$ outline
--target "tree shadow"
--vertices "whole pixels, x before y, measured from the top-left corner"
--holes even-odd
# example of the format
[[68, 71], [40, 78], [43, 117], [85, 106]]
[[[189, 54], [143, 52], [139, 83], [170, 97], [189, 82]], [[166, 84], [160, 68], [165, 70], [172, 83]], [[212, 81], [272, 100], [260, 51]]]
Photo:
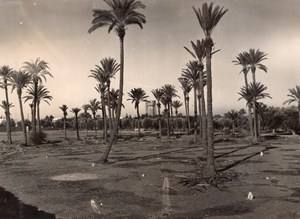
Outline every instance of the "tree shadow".
[[24, 219], [54, 219], [56, 218], [54, 214], [51, 214], [40, 210], [39, 211], [37, 207], [25, 204], [20, 201], [16, 196], [9, 192], [4, 189], [4, 188], [0, 187], [0, 218], [19, 219], [19, 218]]

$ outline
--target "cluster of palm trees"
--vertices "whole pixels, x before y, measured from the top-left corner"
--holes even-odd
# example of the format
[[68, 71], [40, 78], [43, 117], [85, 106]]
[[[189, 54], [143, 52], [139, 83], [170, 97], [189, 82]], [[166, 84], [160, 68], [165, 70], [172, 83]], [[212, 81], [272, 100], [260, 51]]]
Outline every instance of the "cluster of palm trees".
[[[184, 47], [187, 52], [194, 58], [186, 64], [186, 68], [182, 70], [181, 76], [178, 79], [181, 85], [183, 92], [185, 106], [188, 123], [188, 132], [191, 128], [189, 113], [189, 93], [193, 88], [194, 96], [194, 141], [198, 142], [198, 123], [199, 125], [199, 135], [201, 143], [204, 147], [204, 155], [206, 158], [206, 163], [204, 171], [204, 174], [210, 176], [215, 174], [214, 159], [214, 141], [213, 118], [212, 89], [212, 78], [211, 59], [213, 54], [220, 50], [212, 51], [214, 44], [212, 37], [212, 33], [220, 20], [228, 10], [217, 5], [204, 3], [200, 9], [193, 8], [201, 28], [204, 34], [204, 39], [200, 40], [196, 40], [196, 42], [191, 41], [192, 49]], [[206, 95], [204, 88], [206, 85]], [[199, 110], [199, 116], [197, 115]]]
[[[243, 86], [238, 94], [241, 96], [239, 99], [245, 99], [248, 110], [248, 114], [250, 130], [252, 138], [252, 142], [255, 144], [257, 143], [260, 137], [260, 114], [259, 116], [260, 108], [264, 105], [257, 101], [267, 97], [272, 98], [269, 94], [265, 92], [267, 89], [267, 87], [261, 83], [256, 81], [256, 69], [260, 69], [267, 73], [267, 67], [261, 63], [267, 59], [267, 54], [263, 52], [258, 49], [250, 49], [249, 52], [245, 52], [239, 53], [235, 60], [233, 62], [237, 65], [241, 65], [242, 69], [241, 71], [244, 75], [245, 86]], [[247, 76], [250, 70], [252, 74], [252, 82], [249, 83]]]
[[163, 114], [165, 116], [167, 133], [168, 138], [170, 138], [171, 132], [172, 131], [173, 133], [174, 129], [174, 118], [173, 109], [175, 110], [176, 122], [176, 129], [178, 129], [178, 109], [182, 106], [182, 102], [178, 100], [174, 100], [174, 98], [179, 97], [177, 94], [177, 90], [176, 90], [174, 85], [166, 84], [161, 87], [161, 88], [154, 89], [153, 88], [152, 93], [157, 102], [158, 113], [159, 119], [159, 135], [161, 138], [162, 134], [161, 111], [161, 105], [162, 103], [164, 107]]
[[[1, 106], [5, 112], [7, 129], [7, 141], [10, 145], [12, 142], [11, 133], [10, 112], [10, 108], [13, 107], [13, 104], [9, 102], [8, 91], [8, 87], [11, 86], [12, 90], [16, 90], [19, 102], [20, 113], [21, 119], [22, 129], [24, 137], [24, 145], [28, 145], [28, 142], [23, 109], [23, 99], [25, 100], [24, 102], [31, 101], [30, 105], [31, 109], [32, 123], [32, 135], [35, 135], [37, 133], [41, 133], [40, 110], [40, 105], [41, 101], [45, 101], [47, 103], [53, 99], [46, 87], [44, 87], [43, 82], [45, 82], [48, 76], [53, 77], [49, 70], [49, 66], [47, 62], [38, 58], [34, 61], [24, 62], [24, 63], [20, 70], [14, 70], [8, 66], [2, 66], [0, 69], [0, 76], [1, 78], [0, 85], [5, 91], [5, 100], [3, 100]], [[27, 95], [22, 98], [23, 89], [27, 87], [29, 86], [27, 90]]]

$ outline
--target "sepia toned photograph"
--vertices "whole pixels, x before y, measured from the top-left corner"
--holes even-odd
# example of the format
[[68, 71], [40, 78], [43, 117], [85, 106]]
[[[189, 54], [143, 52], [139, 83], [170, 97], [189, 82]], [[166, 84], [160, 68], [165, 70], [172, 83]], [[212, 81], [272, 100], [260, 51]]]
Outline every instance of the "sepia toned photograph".
[[50, 0], [0, 0], [0, 219], [95, 219], [100, 218], [149, 219], [172, 218], [251, 219], [295, 219], [300, 217], [300, 0], [294, 0]]

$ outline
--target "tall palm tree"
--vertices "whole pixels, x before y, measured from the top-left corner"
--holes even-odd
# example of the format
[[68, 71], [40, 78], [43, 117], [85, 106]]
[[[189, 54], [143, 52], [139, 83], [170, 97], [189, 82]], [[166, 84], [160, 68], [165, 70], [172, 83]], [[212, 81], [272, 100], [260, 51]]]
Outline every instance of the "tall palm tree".
[[[242, 67], [242, 71], [241, 69], [240, 73], [242, 72], [244, 75], [245, 86], [248, 87], [248, 81], [247, 76], [250, 69], [248, 59], [247, 60], [248, 53], [246, 52], [242, 52], [244, 53], [239, 53], [236, 58], [237, 59], [232, 62], [235, 63], [237, 65], [241, 65]], [[250, 129], [251, 134], [253, 142], [254, 140], [253, 123], [251, 108], [251, 105], [249, 105], [247, 106], [248, 110], [248, 117]]]
[[[119, 71], [120, 67], [120, 66], [115, 59], [108, 57], [110, 58], [105, 58], [100, 61], [100, 64], [102, 65], [98, 66], [96, 65], [99, 70], [100, 68], [100, 71], [103, 76], [103, 80], [107, 87], [107, 93], [111, 92], [110, 91], [111, 78], [113, 78], [115, 74]], [[112, 131], [113, 124], [112, 123], [111, 117], [110, 97], [111, 96], [107, 95], [108, 105], [109, 123], [110, 132], [111, 131]]]
[[96, 139], [97, 136], [97, 121], [96, 114], [98, 110], [99, 108], [100, 110], [100, 106], [101, 104], [96, 98], [94, 99], [93, 99], [89, 101], [89, 105], [88, 106], [92, 113], [94, 122], [94, 135]]
[[169, 119], [171, 114], [171, 124], [169, 124], [168, 133], [168, 137], [170, 137], [170, 127], [172, 130], [172, 134], [173, 132], [173, 109], [172, 102], [173, 98], [178, 97], [180, 97], [176, 94], [177, 92], [177, 90], [176, 90], [174, 85], [166, 84], [160, 88], [163, 90], [165, 98], [165, 101], [168, 103], [167, 106], [168, 111], [167, 116], [168, 120]]
[[66, 123], [67, 111], [68, 107], [65, 105], [60, 106], [62, 107], [58, 107], [63, 111], [64, 125], [64, 139], [66, 140], [67, 139], [66, 130]]
[[138, 126], [138, 134], [141, 135], [140, 128], [140, 121], [139, 106], [140, 102], [148, 102], [147, 98], [150, 96], [147, 96], [145, 91], [141, 88], [134, 88], [133, 90], [132, 88], [130, 92], [128, 92], [129, 97], [130, 98], [126, 99], [132, 101], [132, 103], [135, 103], [135, 109], [137, 110]]
[[192, 40], [191, 43], [192, 47], [192, 51], [186, 47], [184, 47], [192, 56], [194, 58], [198, 61], [199, 71], [199, 81], [198, 85], [199, 89], [198, 93], [199, 109], [199, 115], [201, 116], [200, 129], [200, 134], [202, 142], [204, 146], [204, 152], [206, 157], [207, 151], [207, 119], [205, 106], [205, 102], [204, 87], [206, 84], [206, 76], [203, 70], [204, 68], [203, 61], [206, 55], [206, 49], [205, 45], [204, 40], [197, 40], [195, 44]]
[[182, 70], [182, 72], [181, 76], [185, 78], [189, 79], [193, 87], [194, 95], [194, 142], [197, 142], [197, 92], [199, 80], [199, 65], [197, 61], [190, 61], [186, 64], [187, 68]]
[[100, 161], [103, 163], [107, 161], [108, 156], [117, 133], [118, 125], [120, 121], [122, 101], [123, 94], [124, 76], [124, 39], [127, 27], [127, 26], [137, 24], [141, 29], [146, 22], [144, 15], [135, 10], [146, 8], [140, 1], [132, 0], [104, 0], [110, 8], [110, 10], [106, 10], [96, 9], [93, 12], [93, 17], [92, 26], [88, 32], [90, 33], [99, 28], [108, 26], [108, 32], [114, 29], [118, 36], [120, 41], [120, 80], [119, 87], [120, 97], [118, 102], [116, 120], [114, 126], [113, 132], [110, 136], [110, 141], [108, 146], [104, 152]]
[[173, 106], [175, 110], [176, 120], [176, 129], [178, 132], [178, 109], [182, 106], [182, 102], [178, 101], [180, 100], [176, 100], [172, 102], [172, 106]]
[[43, 80], [46, 81], [46, 77], [48, 76], [53, 77], [51, 73], [49, 71], [49, 66], [47, 62], [38, 58], [35, 61], [25, 62], [22, 68], [28, 73], [30, 74], [32, 78], [34, 94], [33, 97], [33, 114], [32, 127], [33, 133], [36, 133], [36, 124], [37, 106], [37, 102], [38, 102], [37, 98], [38, 86], [40, 82], [41, 84]]
[[207, 3], [202, 4], [202, 9], [193, 7], [193, 9], [196, 15], [200, 25], [205, 35], [205, 39], [204, 43], [206, 48], [206, 61], [207, 83], [207, 119], [208, 141], [208, 148], [206, 166], [204, 174], [210, 176], [215, 175], [214, 156], [214, 140], [213, 119], [213, 115], [212, 92], [212, 77], [211, 60], [212, 50], [214, 43], [212, 37], [212, 33], [215, 28], [223, 16], [228, 10], [223, 8], [218, 5], [214, 7], [213, 3], [207, 4]]
[[49, 95], [50, 91], [48, 91], [46, 87], [43, 85], [38, 85], [36, 94], [35, 92], [35, 88], [32, 86], [29, 87], [27, 91], [28, 95], [24, 97], [26, 103], [28, 100], [32, 100], [36, 99], [37, 121], [38, 131], [41, 132], [40, 112], [40, 105], [41, 101], [43, 101], [50, 105], [50, 101], [54, 98], [53, 97]]
[[[250, 49], [249, 52], [246, 53], [246, 57], [248, 64], [249, 68], [250, 68], [252, 73], [253, 83], [256, 83], [256, 79], [255, 75], [256, 71], [257, 68], [262, 70], [265, 72], [267, 72], [267, 68], [265, 65], [261, 64], [261, 62], [267, 59], [267, 57], [266, 59], [267, 54], [263, 52], [258, 49], [257, 50], [253, 49]], [[258, 124], [258, 116], [256, 111], [252, 114], [254, 114], [254, 134], [255, 132], [257, 136], [259, 132], [257, 126]], [[257, 138], [258, 136], [254, 137]], [[256, 103], [255, 104], [256, 106]]]
[[159, 125], [159, 136], [161, 139], [162, 135], [161, 119], [161, 98], [163, 97], [164, 93], [162, 89], [156, 88], [158, 89], [155, 89], [151, 91], [157, 102], [158, 113], [159, 121], [158, 119]]
[[184, 101], [185, 107], [186, 116], [187, 124], [187, 134], [189, 134], [191, 129], [190, 119], [189, 112], [189, 94], [192, 89], [193, 86], [191, 84], [188, 78], [180, 77], [178, 79], [181, 85], [181, 89], [183, 90]]
[[286, 95], [291, 99], [285, 100], [283, 104], [290, 104], [294, 102], [295, 102], [299, 105], [296, 107], [298, 107], [299, 123], [300, 126], [300, 86], [296, 85], [296, 88], [289, 89], [289, 93], [291, 94]]
[[[247, 88], [246, 86], [242, 87], [240, 92], [238, 93], [241, 97], [238, 99], [245, 99], [247, 103], [246, 104], [251, 106], [253, 109], [253, 114], [256, 115], [257, 107], [257, 101], [266, 97], [271, 98], [270, 94], [265, 92], [267, 88], [266, 86], [258, 82], [255, 83], [250, 83]], [[256, 119], [254, 119], [254, 143], [256, 144], [258, 140], [258, 132], [257, 128]]]
[[24, 139], [24, 145], [27, 145], [28, 143], [26, 130], [25, 123], [23, 108], [22, 97], [22, 89], [24, 88], [29, 84], [31, 80], [31, 76], [23, 71], [17, 71], [19, 72], [14, 72], [11, 77], [12, 86], [12, 90], [16, 89], [16, 91], [18, 96], [20, 111], [21, 118], [21, 122]]
[[80, 140], [79, 134], [78, 121], [78, 113], [82, 110], [79, 108], [72, 108], [71, 112], [75, 114], [75, 126], [77, 138], [77, 140]]
[[11, 68], [8, 66], [2, 66], [0, 69], [0, 76], [1, 80], [0, 83], [0, 87], [4, 89], [5, 91], [5, 98], [7, 109], [5, 109], [6, 119], [6, 124], [7, 138], [7, 142], [8, 144], [12, 144], [11, 131], [10, 112], [9, 105], [10, 107], [8, 96], [8, 87], [11, 76], [13, 72], [12, 68]]
[[86, 130], [86, 137], [88, 137], [88, 120], [89, 116], [90, 116], [88, 112], [89, 106], [89, 104], [84, 104], [83, 103], [82, 108], [84, 111], [83, 115], [84, 119], [85, 126]]

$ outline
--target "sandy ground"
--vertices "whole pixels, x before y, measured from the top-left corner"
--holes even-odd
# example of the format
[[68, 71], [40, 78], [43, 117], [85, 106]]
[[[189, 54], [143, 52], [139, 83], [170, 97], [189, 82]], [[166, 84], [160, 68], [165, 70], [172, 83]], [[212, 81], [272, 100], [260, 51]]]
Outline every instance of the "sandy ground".
[[[237, 179], [220, 184], [220, 188], [209, 186], [207, 190], [197, 186], [185, 186], [178, 182], [185, 176], [192, 176], [196, 175], [195, 157], [201, 156], [202, 150], [199, 146], [191, 143], [191, 139], [186, 136], [176, 139], [157, 139], [153, 137], [136, 138], [129, 140], [123, 140], [113, 147], [109, 164], [103, 165], [94, 163], [100, 156], [106, 146], [100, 141], [96, 141], [92, 138], [80, 141], [62, 141], [61, 133], [49, 132], [49, 138], [53, 143], [22, 148], [16, 144], [11, 147], [1, 144], [0, 159], [0, 193], [0, 218], [300, 218], [300, 137], [280, 137], [276, 139], [266, 140], [259, 145], [248, 145], [246, 140], [238, 140], [217, 143], [215, 147], [216, 165], [218, 170], [228, 169], [229, 173], [237, 174]], [[171, 189], [169, 193], [163, 193], [162, 188], [167, 176]], [[246, 200], [249, 192], [253, 192], [254, 200]], [[6, 199], [2, 197], [6, 192], [10, 192]], [[262, 150], [265, 156], [259, 156]]]

